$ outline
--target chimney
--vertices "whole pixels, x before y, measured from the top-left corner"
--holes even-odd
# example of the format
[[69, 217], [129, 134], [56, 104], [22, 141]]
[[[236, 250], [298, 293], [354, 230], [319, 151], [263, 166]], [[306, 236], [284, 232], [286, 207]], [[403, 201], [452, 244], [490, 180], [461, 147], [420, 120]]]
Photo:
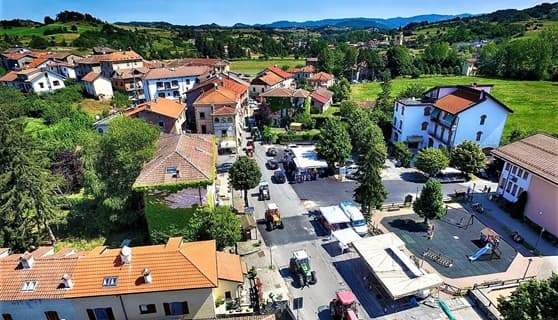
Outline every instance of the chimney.
[[142, 273], [143, 279], [144, 279], [144, 283], [148, 284], [152, 283], [152, 279], [151, 272], [148, 268], [145, 268]]
[[62, 283], [61, 283], [64, 288], [71, 289], [73, 286], [73, 282], [68, 274], [64, 274], [61, 279]]
[[124, 246], [121, 248], [120, 257], [122, 264], [127, 264], [131, 263], [132, 259], [132, 255], [131, 248], [127, 246]]
[[23, 269], [31, 269], [34, 263], [34, 258], [27, 250], [20, 258], [20, 263]]

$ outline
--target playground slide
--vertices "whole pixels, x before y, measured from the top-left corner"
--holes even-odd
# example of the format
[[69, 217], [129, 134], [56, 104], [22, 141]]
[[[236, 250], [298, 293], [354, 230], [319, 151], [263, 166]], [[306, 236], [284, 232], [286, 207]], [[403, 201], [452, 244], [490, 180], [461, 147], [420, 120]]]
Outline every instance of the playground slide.
[[492, 244], [488, 243], [483, 247], [481, 248], [473, 255], [468, 257], [470, 261], [474, 261], [476, 260], [487, 252], [492, 249]]

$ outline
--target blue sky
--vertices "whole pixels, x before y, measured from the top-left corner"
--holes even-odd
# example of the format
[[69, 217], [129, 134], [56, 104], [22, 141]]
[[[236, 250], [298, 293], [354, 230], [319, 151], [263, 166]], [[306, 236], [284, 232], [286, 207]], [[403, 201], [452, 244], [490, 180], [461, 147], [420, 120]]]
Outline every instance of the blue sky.
[[364, 17], [377, 18], [403, 17], [434, 13], [438, 14], [485, 13], [500, 9], [514, 8], [519, 9], [530, 7], [542, 2], [526, 0], [490, 0], [478, 1], [446, 0], [281, 0], [131, 0], [0, 0], [0, 19], [25, 18], [42, 21], [45, 15], [53, 16], [61, 10], [72, 10], [90, 13], [97, 17], [110, 22], [123, 21], [165, 21], [177, 24], [195, 25], [214, 22], [223, 25], [231, 25], [237, 22], [250, 24], [259, 23], [267, 23], [279, 20], [303, 21], [330, 18]]

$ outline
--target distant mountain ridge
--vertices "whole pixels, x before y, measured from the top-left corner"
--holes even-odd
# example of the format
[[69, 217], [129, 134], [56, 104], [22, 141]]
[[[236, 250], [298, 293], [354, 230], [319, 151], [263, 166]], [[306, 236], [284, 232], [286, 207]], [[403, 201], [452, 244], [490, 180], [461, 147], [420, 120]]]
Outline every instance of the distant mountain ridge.
[[[392, 29], [403, 27], [410, 23], [427, 22], [435, 22], [454, 19], [458, 17], [463, 18], [473, 16], [470, 14], [448, 15], [429, 14], [427, 15], [419, 15], [410, 17], [380, 18], [362, 18], [364, 17], [354, 18], [326, 19], [320, 20], [299, 22], [287, 21], [278, 21], [267, 24], [258, 24], [252, 25], [252, 27], [285, 29], [294, 28], [323, 28], [328, 27], [351, 28], [369, 28]], [[233, 27], [239, 28], [251, 26], [244, 24], [235, 24]]]

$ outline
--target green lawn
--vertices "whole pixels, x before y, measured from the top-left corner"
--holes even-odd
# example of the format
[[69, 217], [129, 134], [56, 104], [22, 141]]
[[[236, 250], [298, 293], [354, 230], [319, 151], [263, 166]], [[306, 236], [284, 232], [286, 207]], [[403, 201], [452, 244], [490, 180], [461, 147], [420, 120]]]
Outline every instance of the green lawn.
[[305, 61], [302, 59], [287, 58], [283, 59], [279, 58], [275, 58], [267, 60], [254, 59], [246, 60], [239, 60], [231, 61], [231, 71], [236, 72], [253, 75], [261, 71], [267, 67], [275, 65], [282, 67], [286, 65], [290, 67], [294, 67], [298, 65], [304, 65]]
[[171, 209], [161, 200], [153, 196], [145, 196], [145, 208], [144, 210], [149, 232], [169, 232], [170, 228], [181, 229], [187, 226], [188, 222], [197, 209], [197, 207], [189, 208], [183, 208]]
[[[493, 84], [492, 94], [515, 112], [509, 116], [504, 132], [504, 136], [514, 128], [543, 131], [553, 134], [558, 134], [558, 83], [543, 81], [526, 81], [506, 80], [459, 76], [455, 77], [441, 77], [426, 77], [417, 79], [399, 78], [392, 81], [393, 93], [396, 95], [412, 83], [419, 83], [428, 88], [439, 85], [450, 85], [478, 83], [483, 84]], [[352, 99], [357, 100], [375, 100], [380, 90], [379, 82], [352, 85]]]

